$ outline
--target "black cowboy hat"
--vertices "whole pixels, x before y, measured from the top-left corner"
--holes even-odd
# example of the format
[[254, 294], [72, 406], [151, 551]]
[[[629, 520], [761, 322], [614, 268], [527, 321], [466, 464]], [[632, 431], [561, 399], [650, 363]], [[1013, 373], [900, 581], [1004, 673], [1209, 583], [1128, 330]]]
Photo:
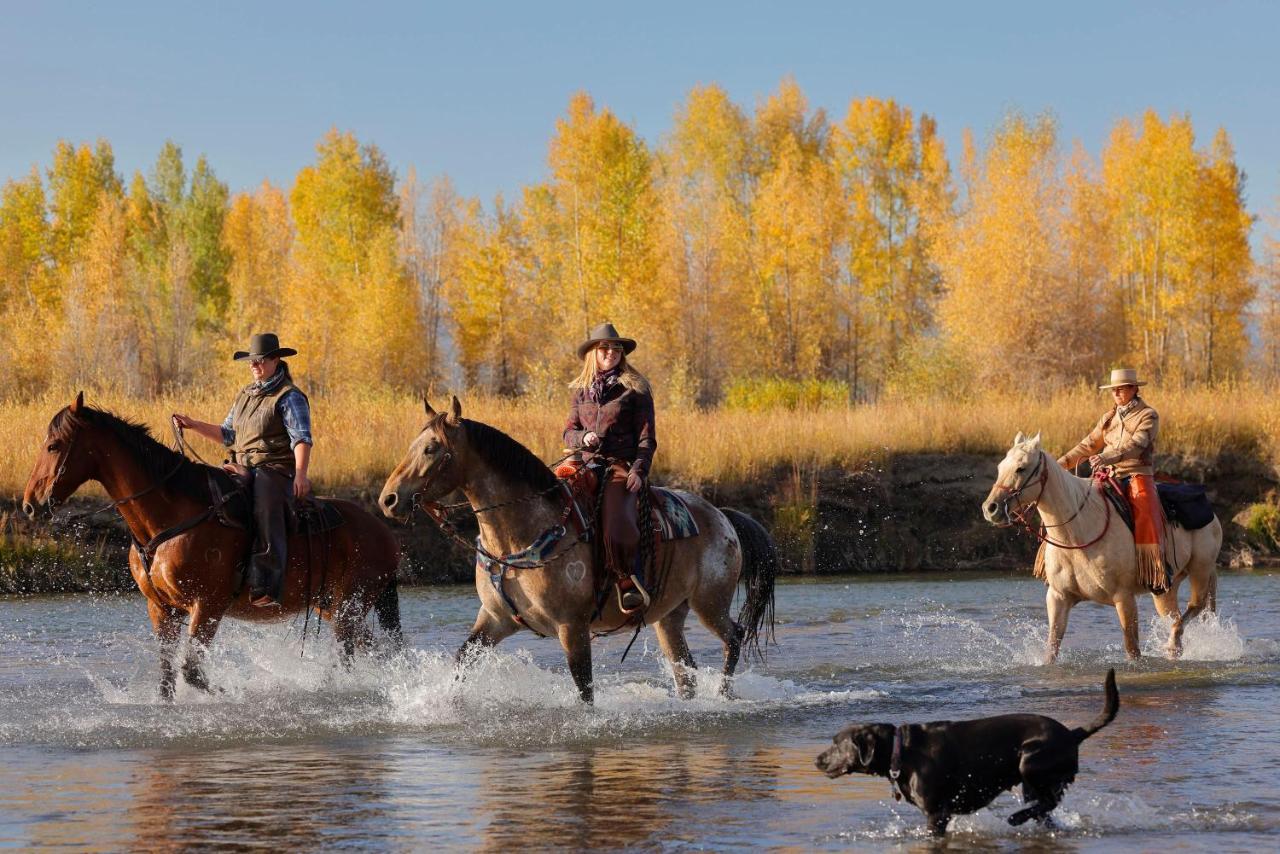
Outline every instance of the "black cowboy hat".
[[278, 336], [274, 333], [258, 333], [251, 337], [248, 351], [236, 351], [233, 356], [234, 360], [291, 356], [298, 354], [295, 349], [280, 346]]
[[577, 349], [578, 358], [583, 358], [587, 352], [602, 342], [614, 342], [622, 345], [624, 354], [630, 354], [636, 347], [636, 341], [632, 339], [621, 337], [612, 323], [605, 322], [599, 325], [591, 330], [588, 340], [579, 345]]

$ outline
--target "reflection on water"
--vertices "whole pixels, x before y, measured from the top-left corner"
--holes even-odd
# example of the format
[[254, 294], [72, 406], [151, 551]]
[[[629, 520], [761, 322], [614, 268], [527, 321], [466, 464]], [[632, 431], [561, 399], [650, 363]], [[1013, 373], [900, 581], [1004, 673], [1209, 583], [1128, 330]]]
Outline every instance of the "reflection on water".
[[[183, 693], [172, 707], [155, 699], [154, 651], [136, 600], [73, 598], [0, 601], [0, 846], [108, 850], [246, 846], [406, 850], [440, 846], [485, 849], [641, 848], [933, 849], [915, 808], [891, 800], [887, 780], [859, 776], [830, 781], [813, 768], [813, 758], [845, 723], [970, 717], [1009, 711], [1044, 712], [1077, 726], [1098, 714], [1105, 667], [1117, 664], [1123, 705], [1116, 722], [1081, 746], [1081, 774], [1056, 814], [1061, 830], [1006, 826], [1019, 798], [1006, 793], [988, 810], [957, 819], [948, 849], [1003, 851], [1149, 850], [1165, 847], [1271, 849], [1280, 821], [1274, 768], [1280, 753], [1280, 596], [1270, 578], [1229, 576], [1221, 581], [1224, 618], [1191, 628], [1186, 639], [1193, 660], [1123, 662], [1112, 610], [1076, 609], [1062, 666], [1038, 665], [1043, 628], [1042, 586], [1006, 579], [827, 582], [784, 586], [779, 600], [781, 649], [741, 677], [735, 702], [716, 697], [714, 671], [703, 671], [697, 699], [678, 701], [651, 644], [640, 644], [624, 666], [608, 642], [597, 649], [599, 704], [580, 708], [556, 644], [527, 637], [509, 643], [457, 683], [447, 653], [474, 613], [472, 591], [409, 591], [404, 614], [417, 650], [399, 661], [364, 661], [350, 674], [336, 667], [332, 647], [309, 642], [305, 659], [284, 631], [229, 625], [209, 660], [220, 694]], [[698, 628], [691, 637], [699, 660], [715, 661], [716, 643]], [[1143, 644], [1158, 645], [1159, 621], [1149, 616]]]
[[214, 844], [250, 839], [265, 845], [311, 847], [364, 839], [385, 817], [387, 763], [380, 755], [346, 750], [323, 751], [274, 748], [263, 750], [223, 750], [200, 756], [161, 753], [136, 773], [130, 793], [133, 841], [159, 840]]
[[523, 844], [536, 848], [615, 846], [632, 846], [650, 841], [697, 840], [700, 828], [690, 827], [686, 816], [701, 806], [729, 800], [741, 807], [773, 799], [778, 769], [774, 757], [761, 747], [743, 756], [723, 744], [648, 744], [638, 743], [571, 751], [561, 750], [535, 757], [511, 757], [488, 764], [482, 773], [478, 810], [489, 818], [484, 831], [484, 846], [495, 850]]

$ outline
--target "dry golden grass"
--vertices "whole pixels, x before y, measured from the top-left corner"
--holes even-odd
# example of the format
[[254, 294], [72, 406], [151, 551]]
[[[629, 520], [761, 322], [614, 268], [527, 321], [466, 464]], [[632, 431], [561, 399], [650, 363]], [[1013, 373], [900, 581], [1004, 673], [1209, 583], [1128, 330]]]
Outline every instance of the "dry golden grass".
[[[1059, 453], [1078, 440], [1095, 422], [1108, 403], [1103, 394], [1084, 388], [1039, 398], [992, 397], [975, 400], [896, 401], [807, 412], [659, 411], [658, 476], [690, 482], [745, 481], [785, 464], [861, 466], [897, 453], [990, 453], [994, 460], [1007, 448], [1016, 431], [1042, 431], [1047, 449]], [[420, 401], [408, 395], [371, 391], [313, 398], [316, 445], [313, 478], [324, 491], [362, 486], [377, 490], [425, 420]], [[1151, 390], [1148, 398], [1162, 413], [1161, 452], [1211, 457], [1227, 451], [1280, 462], [1280, 401], [1262, 388], [1240, 387], [1228, 389]], [[65, 395], [49, 394], [35, 401], [0, 403], [0, 489], [12, 498], [20, 495], [51, 416], [71, 400]], [[559, 457], [563, 409], [525, 400], [463, 398], [464, 415], [484, 421], [513, 435], [545, 460]], [[130, 400], [109, 391], [86, 395], [91, 404], [146, 423], [158, 437], [169, 439], [168, 415], [177, 410], [209, 421], [221, 421], [235, 392], [229, 386], [171, 398]], [[221, 460], [221, 449], [195, 436], [192, 444], [210, 461]]]

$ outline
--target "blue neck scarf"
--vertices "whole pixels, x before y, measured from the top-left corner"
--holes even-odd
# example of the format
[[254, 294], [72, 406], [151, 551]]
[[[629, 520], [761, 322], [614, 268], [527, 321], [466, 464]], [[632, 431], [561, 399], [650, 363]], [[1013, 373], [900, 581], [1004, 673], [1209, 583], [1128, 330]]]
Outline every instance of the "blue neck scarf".
[[252, 390], [255, 395], [265, 395], [273, 393], [285, 380], [287, 376], [287, 371], [283, 361], [277, 368], [277, 372], [269, 378], [260, 382], [256, 382], [252, 384]]

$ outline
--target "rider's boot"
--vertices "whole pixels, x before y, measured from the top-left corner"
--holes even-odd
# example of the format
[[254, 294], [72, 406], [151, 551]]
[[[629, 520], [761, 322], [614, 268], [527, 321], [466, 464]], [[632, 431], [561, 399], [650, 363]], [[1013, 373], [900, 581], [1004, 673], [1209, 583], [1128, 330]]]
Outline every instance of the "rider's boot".
[[643, 573], [642, 560], [641, 556], [637, 554], [635, 560], [636, 571], [628, 577], [621, 579], [618, 584], [619, 607], [625, 613], [633, 613], [639, 610], [647, 609], [651, 601], [650, 596], [640, 578]]

